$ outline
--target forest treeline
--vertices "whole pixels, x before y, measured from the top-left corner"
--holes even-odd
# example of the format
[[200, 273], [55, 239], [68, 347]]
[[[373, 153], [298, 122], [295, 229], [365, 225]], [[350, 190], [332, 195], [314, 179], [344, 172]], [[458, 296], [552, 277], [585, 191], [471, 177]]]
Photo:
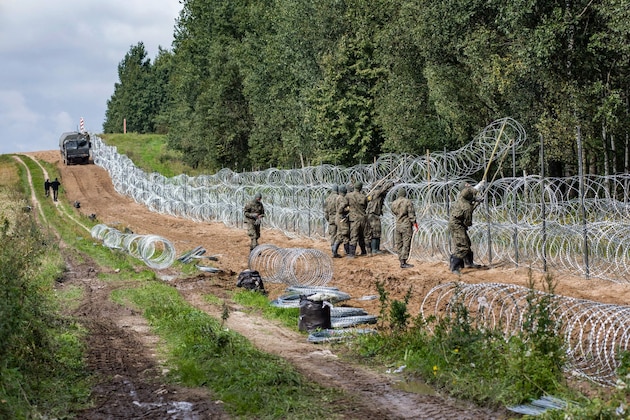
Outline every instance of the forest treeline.
[[238, 171], [275, 167], [288, 168], [327, 163], [347, 165], [372, 162], [377, 155], [390, 152], [422, 155], [429, 151], [453, 150], [466, 143], [490, 122], [508, 116], [526, 126], [529, 146], [519, 158], [521, 169], [538, 172], [540, 139], [544, 142], [548, 174], [559, 177], [577, 173], [578, 134], [583, 146], [583, 162], [588, 173], [611, 174], [629, 170], [630, 0], [182, 0], [182, 10], [175, 23], [172, 49], [161, 49], [151, 61], [142, 42], [132, 46], [118, 66], [119, 81], [107, 105], [103, 131], [109, 133], [127, 131], [142, 133], [167, 133], [169, 147], [182, 152], [188, 165], [213, 171], [226, 167]]

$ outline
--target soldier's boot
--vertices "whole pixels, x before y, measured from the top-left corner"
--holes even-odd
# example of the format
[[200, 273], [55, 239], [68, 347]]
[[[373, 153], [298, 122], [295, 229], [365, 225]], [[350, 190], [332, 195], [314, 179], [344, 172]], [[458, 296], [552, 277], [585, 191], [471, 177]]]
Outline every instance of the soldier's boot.
[[411, 268], [415, 266], [412, 264], [407, 263], [407, 260], [405, 259], [401, 259], [400, 262], [400, 268]]
[[341, 256], [339, 253], [338, 255], [338, 251], [340, 244], [339, 242], [335, 242], [332, 246], [331, 248], [332, 252], [332, 257], [335, 258], [341, 258]]
[[455, 255], [451, 255], [450, 258], [450, 271], [454, 273], [459, 275], [460, 274], [460, 270], [464, 267], [464, 261], [460, 258], [456, 257]]
[[381, 253], [380, 249], [379, 248], [380, 242], [380, 238], [373, 238], [371, 241], [372, 254], [376, 255]]
[[359, 256], [364, 256], [369, 254], [366, 249], [365, 241], [362, 239], [358, 241], [358, 245], [360, 249], [361, 252], [360, 252]]
[[355, 258], [356, 249], [356, 245], [350, 245], [349, 243], [348, 249], [349, 247], [348, 252], [346, 256], [348, 258]]
[[473, 262], [473, 252], [471, 251], [470, 250], [464, 259], [464, 266], [467, 268], [481, 268], [482, 266]]
[[349, 243], [344, 243], [344, 250], [347, 257], [350, 254]]

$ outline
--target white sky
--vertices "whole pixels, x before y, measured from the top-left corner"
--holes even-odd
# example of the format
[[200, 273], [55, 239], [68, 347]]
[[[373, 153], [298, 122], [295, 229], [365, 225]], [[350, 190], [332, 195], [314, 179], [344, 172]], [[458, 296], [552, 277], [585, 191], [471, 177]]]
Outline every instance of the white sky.
[[117, 67], [131, 47], [143, 41], [149, 59], [154, 60], [159, 46], [170, 51], [175, 23], [182, 6], [177, 0], [0, 0], [0, 154], [57, 149], [61, 133], [78, 129], [80, 118], [84, 119], [86, 131], [101, 133], [107, 104], [118, 80]]

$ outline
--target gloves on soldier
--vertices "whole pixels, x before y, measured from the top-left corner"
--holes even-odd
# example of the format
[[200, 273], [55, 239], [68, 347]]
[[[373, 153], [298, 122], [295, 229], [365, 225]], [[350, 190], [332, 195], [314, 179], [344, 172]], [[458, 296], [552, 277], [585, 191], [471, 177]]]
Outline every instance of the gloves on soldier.
[[260, 225], [262, 220], [261, 218], [257, 218], [254, 222], [254, 225]]
[[485, 189], [487, 185], [487, 181], [484, 179], [485, 180], [481, 180], [477, 185], [476, 184], [473, 188], [479, 192], [483, 192]]
[[417, 222], [414, 222], [413, 224], [413, 228], [414, 232], [417, 232], [419, 230], [419, 226], [418, 226]]

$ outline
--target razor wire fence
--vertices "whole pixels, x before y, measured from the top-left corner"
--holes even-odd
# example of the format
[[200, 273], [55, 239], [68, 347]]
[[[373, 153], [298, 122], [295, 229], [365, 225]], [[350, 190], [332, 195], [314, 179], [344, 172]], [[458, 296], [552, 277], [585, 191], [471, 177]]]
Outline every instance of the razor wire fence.
[[[627, 246], [630, 240], [630, 226], [628, 222], [630, 175], [548, 178], [537, 175], [497, 177], [510, 154], [513, 161], [526, 141], [526, 133], [519, 123], [508, 117], [494, 122], [460, 150], [429, 153], [425, 156], [384, 154], [373, 163], [346, 167], [323, 165], [284, 170], [274, 168], [258, 171], [237, 173], [225, 168], [212, 175], [189, 176], [184, 174], [169, 178], [157, 173], [144, 173], [128, 158], [94, 135], [94, 161], [110, 173], [115, 189], [156, 212], [203, 222], [217, 221], [231, 227], [243, 228], [243, 206], [258, 192], [262, 193], [266, 214], [263, 227], [279, 230], [289, 237], [325, 238], [328, 232], [322, 204], [334, 185], [362, 182], [367, 193], [382, 180], [394, 180], [395, 186], [387, 193], [382, 219], [382, 247], [392, 251], [395, 222], [389, 207], [399, 188], [405, 188], [416, 209], [419, 231], [414, 235], [410, 257], [421, 260], [447, 261], [450, 253], [448, 222], [451, 204], [456, 200], [462, 182], [475, 182], [472, 176], [488, 178], [489, 184], [484, 193], [484, 201], [475, 214], [475, 222], [469, 231], [478, 261], [491, 266], [503, 265], [526, 266], [536, 270], [552, 269], [619, 282], [630, 282], [630, 253]], [[492, 165], [494, 173], [487, 172]]]
[[630, 306], [615, 305], [555, 295], [515, 285], [493, 283], [469, 284], [461, 283], [443, 283], [431, 289], [424, 298], [420, 308], [420, 313], [426, 320], [431, 316], [439, 317], [453, 314], [457, 304], [463, 304], [470, 314], [474, 324], [479, 328], [500, 330], [506, 339], [523, 331], [530, 305], [539, 302], [546, 302], [548, 310], [557, 327], [556, 333], [563, 338], [567, 359], [565, 369], [574, 374], [604, 385], [614, 385], [617, 376], [616, 372], [621, 363], [619, 358], [620, 354], [630, 349]]

